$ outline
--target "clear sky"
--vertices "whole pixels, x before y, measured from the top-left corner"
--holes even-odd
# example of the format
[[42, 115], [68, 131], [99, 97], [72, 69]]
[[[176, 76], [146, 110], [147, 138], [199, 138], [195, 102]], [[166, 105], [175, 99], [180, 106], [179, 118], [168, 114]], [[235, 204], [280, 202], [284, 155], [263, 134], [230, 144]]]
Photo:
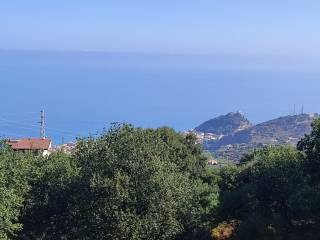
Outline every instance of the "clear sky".
[[38, 136], [38, 111], [45, 108], [48, 118], [48, 135], [59, 141], [63, 135], [67, 139], [100, 131], [111, 122], [129, 122], [138, 126], [153, 127], [168, 125], [180, 130], [189, 129], [210, 118], [233, 111], [242, 110], [254, 124], [283, 115], [292, 114], [294, 105], [299, 112], [303, 104], [305, 112], [320, 112], [320, 1], [270, 0], [266, 1], [248, 0], [196, 0], [163, 0], [159, 1], [125, 0], [110, 1], [106, 0], [56, 0], [52, 1], [20, 0], [0, 1], [0, 80], [1, 86], [0, 103], [0, 136]]
[[57, 0], [51, 1], [29, 0], [0, 1], [0, 47], [6, 49], [83, 50], [111, 51], [189, 53], [255, 54], [320, 55], [320, 33], [319, 29], [320, 17], [320, 2], [316, 0], [270, 0], [266, 1], [246, 0], [186, 0], [161, 0], [157, 1], [147, 0], [89, 0]]

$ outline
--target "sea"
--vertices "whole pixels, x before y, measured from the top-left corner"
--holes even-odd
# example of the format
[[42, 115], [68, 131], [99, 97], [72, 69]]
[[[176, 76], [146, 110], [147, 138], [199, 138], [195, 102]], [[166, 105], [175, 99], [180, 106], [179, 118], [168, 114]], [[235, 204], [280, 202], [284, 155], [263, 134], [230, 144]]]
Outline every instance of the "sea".
[[137, 127], [152, 128], [168, 126], [180, 131], [191, 129], [207, 120], [229, 112], [242, 111], [251, 122], [257, 123], [273, 118], [301, 111], [310, 112], [320, 112], [320, 61], [318, 57], [259, 55], [255, 56], [218, 54], [189, 54], [118, 52], [80, 51], [38, 51], [16, 50], [0, 50], [0, 136], [4, 138], [37, 137], [40, 133], [40, 111], [45, 110], [45, 119], [46, 135], [54, 140], [56, 144], [72, 141], [79, 137], [98, 136], [107, 130], [112, 123], [130, 123]]

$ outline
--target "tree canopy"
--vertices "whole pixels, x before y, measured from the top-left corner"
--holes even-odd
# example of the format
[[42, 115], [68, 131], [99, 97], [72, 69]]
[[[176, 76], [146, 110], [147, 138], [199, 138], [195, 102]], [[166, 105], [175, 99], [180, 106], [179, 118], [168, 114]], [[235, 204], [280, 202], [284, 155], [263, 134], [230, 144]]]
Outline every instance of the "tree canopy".
[[228, 239], [319, 239], [320, 221], [320, 174], [320, 120], [316, 120], [312, 127], [312, 132], [301, 140], [296, 148], [289, 146], [269, 146], [245, 155], [240, 163], [215, 168], [206, 166], [207, 157], [193, 135], [184, 136], [167, 127], [152, 129], [136, 128], [127, 124], [115, 124], [101, 136], [79, 139], [74, 154], [55, 153], [47, 157], [38, 156], [33, 153], [21, 153], [12, 151], [3, 141], [0, 146], [0, 239], [50, 240], [57, 239], [178, 239], [213, 239], [217, 240]]

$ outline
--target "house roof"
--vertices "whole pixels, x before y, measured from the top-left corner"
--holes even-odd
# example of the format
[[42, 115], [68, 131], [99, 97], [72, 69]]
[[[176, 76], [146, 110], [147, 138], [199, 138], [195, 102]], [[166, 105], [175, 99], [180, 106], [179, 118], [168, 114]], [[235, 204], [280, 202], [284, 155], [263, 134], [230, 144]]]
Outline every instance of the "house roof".
[[7, 141], [7, 144], [12, 147], [13, 150], [47, 150], [49, 149], [51, 144], [51, 140], [50, 139], [34, 138], [27, 138], [23, 139], [12, 139]]

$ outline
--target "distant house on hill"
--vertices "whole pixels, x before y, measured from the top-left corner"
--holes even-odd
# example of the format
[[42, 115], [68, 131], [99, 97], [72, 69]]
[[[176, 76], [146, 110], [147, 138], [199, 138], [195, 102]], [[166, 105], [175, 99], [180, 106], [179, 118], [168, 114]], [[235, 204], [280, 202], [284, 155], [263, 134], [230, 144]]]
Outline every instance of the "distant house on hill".
[[218, 165], [218, 161], [217, 161], [213, 159], [208, 159], [207, 163], [209, 166]]
[[38, 153], [44, 155], [42, 156], [46, 156], [50, 155], [52, 148], [52, 142], [50, 139], [44, 138], [25, 138], [23, 139], [12, 139], [7, 141], [7, 143], [14, 151], [18, 151], [27, 152], [29, 151]]
[[70, 143], [66, 143], [59, 146], [56, 146], [54, 149], [55, 152], [62, 152], [68, 154], [72, 154], [74, 151], [76, 147], [76, 143], [72, 142], [68, 142]]

